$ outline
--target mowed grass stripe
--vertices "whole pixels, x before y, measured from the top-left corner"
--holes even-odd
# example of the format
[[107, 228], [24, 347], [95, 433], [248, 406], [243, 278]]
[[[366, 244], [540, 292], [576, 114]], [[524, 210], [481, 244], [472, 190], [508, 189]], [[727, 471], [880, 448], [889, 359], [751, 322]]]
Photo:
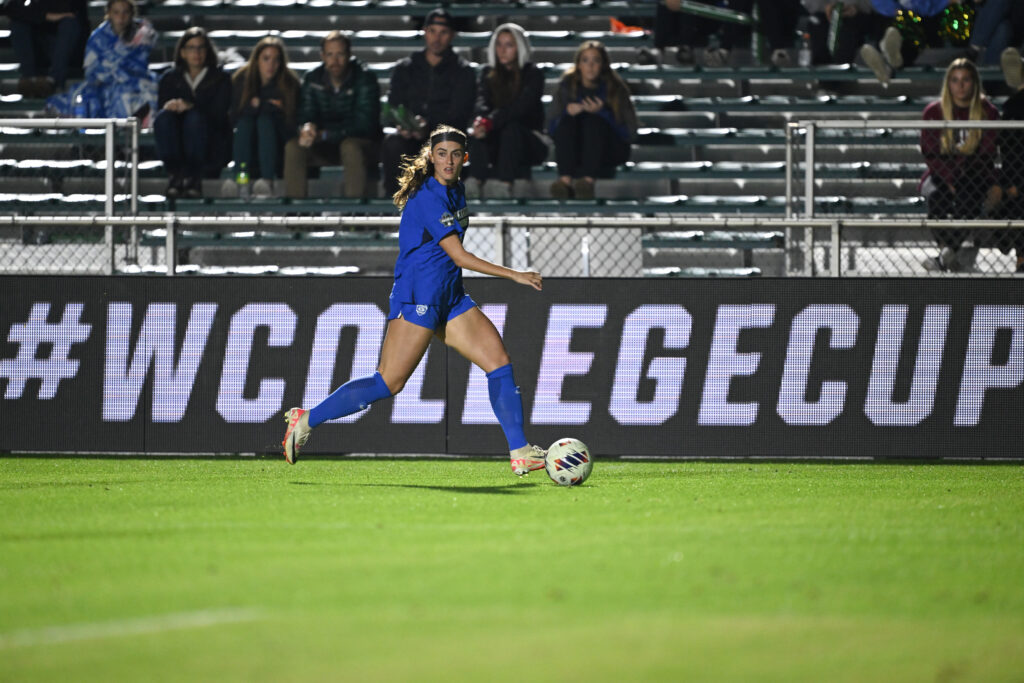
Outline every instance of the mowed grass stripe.
[[1024, 466], [665, 462], [598, 461], [592, 479], [581, 489], [556, 488], [541, 472], [519, 482], [496, 460], [303, 460], [296, 467], [265, 460], [101, 460], [16, 458], [0, 459], [0, 634], [12, 634], [243, 608], [260, 615], [254, 620], [77, 641], [26, 643], [0, 656], [0, 680], [327, 680], [624, 680], [726, 679], [761, 680], [1019, 680], [1024, 658]]

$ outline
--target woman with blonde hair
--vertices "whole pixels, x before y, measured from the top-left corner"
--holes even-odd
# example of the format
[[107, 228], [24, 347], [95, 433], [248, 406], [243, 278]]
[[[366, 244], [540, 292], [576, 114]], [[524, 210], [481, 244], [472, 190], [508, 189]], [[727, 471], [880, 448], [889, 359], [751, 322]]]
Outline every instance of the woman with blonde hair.
[[465, 182], [468, 198], [480, 198], [482, 189], [487, 198], [505, 198], [525, 195], [531, 176], [531, 167], [547, 158], [548, 148], [541, 135], [545, 120], [542, 99], [544, 87], [544, 73], [530, 59], [532, 48], [523, 27], [513, 23], [499, 25], [493, 32], [487, 51], [488, 63], [479, 76], [475, 114], [470, 141], [469, 177]]
[[544, 451], [525, 440], [522, 404], [509, 357], [498, 331], [463, 289], [462, 269], [504, 278], [541, 290], [543, 277], [534, 271], [518, 271], [492, 263], [464, 250], [463, 239], [470, 220], [460, 176], [466, 158], [467, 136], [462, 131], [443, 124], [434, 129], [416, 157], [405, 157], [393, 202], [401, 212], [399, 232], [399, 255], [396, 261], [387, 326], [376, 374], [348, 381], [311, 410], [292, 408], [284, 414], [287, 428], [283, 443], [286, 461], [293, 464], [316, 425], [356, 412], [401, 390], [421, 360], [434, 335], [486, 372], [490, 402], [508, 443], [512, 473], [521, 476], [544, 467]]
[[613, 178], [617, 166], [627, 161], [630, 155], [630, 146], [638, 127], [637, 118], [627, 85], [611, 68], [607, 51], [602, 43], [590, 40], [581, 44], [574, 57], [574, 64], [563, 75], [551, 104], [548, 131], [553, 138], [559, 177], [551, 186], [551, 195], [556, 198], [594, 199], [595, 178]]
[[[294, 135], [296, 111], [300, 85], [298, 78], [288, 67], [287, 53], [284, 42], [276, 36], [266, 36], [258, 41], [245, 65], [238, 69], [232, 77], [232, 97], [231, 117], [234, 125], [233, 155], [236, 174], [244, 167], [248, 178], [257, 178], [252, 187], [253, 194], [258, 197], [269, 197], [273, 192], [273, 180], [282, 177], [282, 162], [285, 143]], [[222, 194], [237, 196], [239, 188], [233, 179], [224, 182]]]
[[[995, 164], [998, 136], [994, 129], [946, 128], [942, 129], [923, 129], [920, 138], [920, 147], [927, 165], [919, 187], [928, 204], [928, 217], [935, 219], [970, 219], [980, 217], [985, 209], [998, 203], [998, 188]], [[999, 120], [999, 112], [984, 94], [977, 67], [967, 58], [957, 58], [947, 68], [939, 100], [928, 104], [923, 113], [923, 120], [966, 121]], [[925, 263], [932, 270], [953, 271], [971, 268], [978, 249], [960, 251], [968, 232], [954, 229], [935, 229], [933, 233], [941, 249], [940, 255]]]

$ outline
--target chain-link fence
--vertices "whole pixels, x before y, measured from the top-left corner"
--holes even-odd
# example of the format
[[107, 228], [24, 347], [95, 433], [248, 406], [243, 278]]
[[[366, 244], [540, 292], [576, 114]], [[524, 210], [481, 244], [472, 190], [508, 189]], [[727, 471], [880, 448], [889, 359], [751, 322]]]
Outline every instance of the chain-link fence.
[[[848, 275], [1015, 274], [1024, 255], [1024, 175], [1024, 122], [998, 121], [803, 121], [788, 125], [787, 207], [791, 216], [871, 219], [879, 223], [842, 229], [838, 268]], [[833, 272], [831, 238], [820, 233], [812, 237], [814, 246], [803, 252], [814, 255], [812, 262], [794, 264], [803, 273]], [[790, 237], [803, 241], [802, 229]]]
[[[684, 172], [709, 174], [709, 195], [645, 194], [640, 187], [636, 201], [471, 203], [471, 226], [465, 246], [486, 258], [518, 268], [536, 268], [548, 276], [615, 277], [688, 276], [796, 276], [819, 275], [890, 276], [1008, 275], [1016, 272], [1024, 215], [1014, 173], [1021, 165], [1015, 136], [1024, 135], [1020, 122], [850, 121], [794, 122], [786, 131], [786, 161], [766, 165], [708, 162]], [[390, 275], [397, 252], [397, 215], [381, 203], [379, 216], [349, 214], [342, 203], [324, 206], [330, 215], [284, 215], [255, 204], [240, 204], [230, 213], [200, 213], [217, 205], [210, 202], [188, 211], [132, 213], [140, 197], [124, 192], [104, 166], [104, 210], [70, 212], [67, 194], [61, 196], [64, 215], [47, 215], [45, 194], [38, 195], [40, 208], [0, 215], [0, 273], [331, 273]], [[718, 191], [718, 186], [743, 187], [744, 177], [766, 192], [778, 193], [741, 196]], [[973, 130], [980, 131], [978, 144], [969, 150]], [[128, 171], [127, 159], [110, 165]], [[676, 191], [684, 184], [668, 180]]]

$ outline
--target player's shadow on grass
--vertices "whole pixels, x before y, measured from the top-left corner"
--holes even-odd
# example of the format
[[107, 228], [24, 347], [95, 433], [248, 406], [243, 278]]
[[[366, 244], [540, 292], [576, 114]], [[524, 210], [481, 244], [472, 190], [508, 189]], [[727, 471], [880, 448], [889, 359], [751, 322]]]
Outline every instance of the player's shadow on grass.
[[[528, 482], [520, 482], [494, 486], [450, 486], [403, 484], [357, 484], [357, 486], [374, 487], [387, 487], [432, 490], [450, 493], [479, 494], [510, 495], [523, 493], [537, 486], [537, 484]], [[317, 485], [313, 482], [291, 482], [297, 485]]]

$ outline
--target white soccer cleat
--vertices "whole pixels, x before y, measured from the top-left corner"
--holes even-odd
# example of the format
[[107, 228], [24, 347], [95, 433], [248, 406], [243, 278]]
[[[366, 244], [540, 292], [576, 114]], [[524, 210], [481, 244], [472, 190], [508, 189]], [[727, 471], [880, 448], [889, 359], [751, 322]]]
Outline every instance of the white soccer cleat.
[[510, 463], [512, 471], [516, 476], [522, 477], [532, 471], [540, 470], [545, 468], [546, 451], [535, 445], [528, 444], [510, 452]]
[[286, 411], [284, 419], [288, 426], [282, 443], [286, 461], [290, 464], [295, 464], [300, 450], [307, 442], [311, 434], [312, 429], [308, 423], [309, 411], [297, 407]]

